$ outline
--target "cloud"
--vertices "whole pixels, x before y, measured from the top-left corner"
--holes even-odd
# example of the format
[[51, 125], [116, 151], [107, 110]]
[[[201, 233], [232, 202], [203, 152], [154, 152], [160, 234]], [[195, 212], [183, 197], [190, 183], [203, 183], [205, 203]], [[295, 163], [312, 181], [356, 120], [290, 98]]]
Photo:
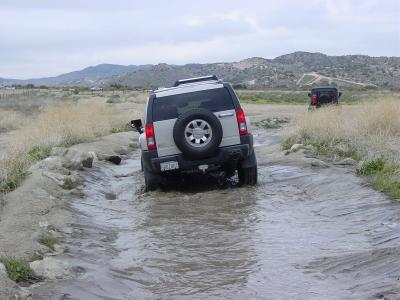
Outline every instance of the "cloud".
[[253, 0], [244, 1], [232, 0], [213, 1], [207, 0], [190, 2], [174, 0], [167, 1], [89, 0], [84, 1], [50, 0], [40, 1], [2, 0], [0, 6], [0, 28], [6, 28], [0, 32], [0, 77], [24, 78], [55, 75], [92, 65], [102, 63], [139, 64], [165, 62], [179, 64], [196, 62], [233, 61], [253, 56], [272, 57], [299, 50], [316, 51], [334, 55], [359, 53], [373, 55], [398, 55], [400, 51], [400, 10], [398, 1], [350, 0], [271, 1]]

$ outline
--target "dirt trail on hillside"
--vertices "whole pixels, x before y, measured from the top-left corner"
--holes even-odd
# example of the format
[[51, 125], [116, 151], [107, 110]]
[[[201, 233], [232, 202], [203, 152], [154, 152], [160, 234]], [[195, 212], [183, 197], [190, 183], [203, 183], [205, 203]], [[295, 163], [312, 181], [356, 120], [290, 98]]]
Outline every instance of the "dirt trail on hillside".
[[78, 278], [40, 285], [33, 290], [33, 299], [293, 299], [376, 299], [384, 295], [391, 297], [400, 292], [400, 205], [365, 185], [362, 179], [346, 168], [312, 168], [307, 160], [294, 156], [282, 156], [279, 151], [280, 133], [275, 131], [257, 131], [256, 149], [259, 160], [259, 184], [254, 187], [237, 187], [234, 180], [228, 182], [222, 187], [210, 179], [199, 181], [195, 180], [163, 191], [143, 193], [143, 176], [140, 170], [139, 151], [129, 156], [119, 166], [104, 162], [97, 169], [84, 172], [85, 183], [72, 205], [78, 221], [71, 225], [71, 232], [65, 239], [68, 250], [62, 257], [69, 265], [81, 271]]

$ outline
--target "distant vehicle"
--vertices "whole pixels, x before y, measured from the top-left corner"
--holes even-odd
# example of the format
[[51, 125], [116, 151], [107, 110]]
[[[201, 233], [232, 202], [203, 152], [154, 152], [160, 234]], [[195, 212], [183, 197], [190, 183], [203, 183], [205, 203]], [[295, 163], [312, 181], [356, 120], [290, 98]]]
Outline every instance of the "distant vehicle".
[[103, 91], [103, 88], [102, 87], [94, 86], [96, 87], [91, 87], [90, 90], [93, 91]]
[[253, 185], [257, 184], [257, 163], [255, 153], [253, 149], [253, 136], [250, 131], [250, 124], [231, 85], [220, 81], [215, 75], [202, 77], [178, 80], [173, 87], [158, 89], [150, 94], [145, 111], [145, 128], [142, 128], [142, 120], [133, 120], [130, 124], [140, 132], [139, 142], [141, 147], [141, 160], [144, 173], [146, 190], [154, 190], [164, 182], [165, 178], [179, 174], [198, 173], [203, 174], [217, 172], [231, 178], [238, 170], [239, 183]]
[[339, 104], [340, 98], [342, 94], [342, 93], [338, 91], [336, 87], [328, 86], [323, 86], [319, 87], [314, 87], [308, 95], [310, 97], [310, 101], [309, 110], [319, 108], [322, 106], [334, 104]]

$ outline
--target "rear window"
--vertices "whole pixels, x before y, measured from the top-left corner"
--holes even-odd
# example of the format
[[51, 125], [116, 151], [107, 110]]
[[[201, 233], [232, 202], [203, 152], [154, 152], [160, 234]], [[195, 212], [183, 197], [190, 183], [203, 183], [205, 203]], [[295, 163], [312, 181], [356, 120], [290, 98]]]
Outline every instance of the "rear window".
[[320, 90], [316, 92], [318, 93], [317, 94], [319, 98], [324, 97], [330, 97], [332, 99], [336, 99], [337, 93], [337, 91], [335, 90]]
[[229, 91], [225, 88], [219, 88], [217, 89], [205, 90], [188, 93], [155, 98], [153, 102], [153, 121], [158, 121], [177, 118], [180, 115], [192, 109], [201, 108], [207, 109], [214, 112], [234, 109], [234, 105]]

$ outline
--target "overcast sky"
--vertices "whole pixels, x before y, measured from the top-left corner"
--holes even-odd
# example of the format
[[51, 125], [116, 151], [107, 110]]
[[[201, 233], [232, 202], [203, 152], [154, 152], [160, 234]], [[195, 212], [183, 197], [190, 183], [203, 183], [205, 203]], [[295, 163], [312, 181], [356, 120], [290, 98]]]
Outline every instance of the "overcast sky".
[[247, 0], [243, 1], [229, 0], [202, 0], [198, 1], [158, 0], [141, 1], [131, 0], [0, 0], [0, 77], [13, 78], [26, 78], [51, 76], [102, 63], [131, 64], [156, 64], [162, 62], [177, 64], [196, 62], [229, 62], [255, 56], [270, 58], [300, 50], [336, 55], [349, 54], [365, 54], [373, 56], [400, 56], [400, 0], [394, 0], [263, 0]]

